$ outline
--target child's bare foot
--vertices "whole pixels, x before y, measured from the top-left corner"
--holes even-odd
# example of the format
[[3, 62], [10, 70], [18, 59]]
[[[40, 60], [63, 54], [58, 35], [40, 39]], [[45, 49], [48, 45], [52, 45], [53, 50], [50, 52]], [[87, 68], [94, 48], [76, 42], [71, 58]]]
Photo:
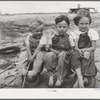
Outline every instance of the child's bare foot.
[[53, 86], [54, 82], [54, 77], [52, 76], [50, 76], [48, 85], [51, 86]]
[[74, 88], [84, 88], [84, 86], [82, 82], [78, 82], [78, 81], [77, 79], [73, 87]]
[[84, 88], [84, 86], [83, 82], [79, 82], [79, 88]]
[[73, 87], [74, 88], [78, 88], [78, 81], [77, 79]]
[[60, 80], [57, 80], [55, 84], [55, 86], [60, 87], [62, 85]]

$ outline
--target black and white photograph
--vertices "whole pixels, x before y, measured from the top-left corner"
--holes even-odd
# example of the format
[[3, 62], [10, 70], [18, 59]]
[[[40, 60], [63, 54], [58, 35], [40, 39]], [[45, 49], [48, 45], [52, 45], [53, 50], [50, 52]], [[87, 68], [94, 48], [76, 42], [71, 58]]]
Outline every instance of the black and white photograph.
[[71, 1], [32, 1], [0, 1], [0, 88], [5, 89], [30, 89], [34, 90], [35, 89], [55, 89], [51, 91], [56, 93], [56, 89], [71, 89], [75, 88], [76, 89], [81, 88], [79, 89], [87, 88], [85, 89], [92, 88], [100, 88], [100, 2], [91, 1], [85, 2], [87, 1], [75, 1], [77, 2]]

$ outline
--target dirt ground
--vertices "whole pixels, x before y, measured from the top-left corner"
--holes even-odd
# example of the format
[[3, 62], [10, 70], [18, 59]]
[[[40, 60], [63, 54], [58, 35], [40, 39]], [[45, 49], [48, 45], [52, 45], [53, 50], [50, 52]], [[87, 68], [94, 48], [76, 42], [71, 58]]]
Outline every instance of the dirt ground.
[[[4, 34], [4, 37], [1, 33], [1, 30], [0, 33], [0, 49], [4, 47], [8, 47], [13, 45], [18, 46], [20, 47], [21, 51], [25, 50], [25, 46], [24, 48], [23, 43], [27, 35], [27, 33], [22, 34], [20, 33], [19, 32], [18, 37], [13, 38], [9, 36], [5, 36]], [[18, 61], [22, 60], [19, 57], [20, 53], [17, 54], [5, 55], [0, 55], [0, 73], [3, 70], [12, 63], [16, 63], [17, 65]], [[100, 88], [100, 38], [97, 42], [97, 48], [95, 52], [95, 63], [97, 67], [98, 71], [97, 75], [96, 76], [96, 84], [95, 88]], [[41, 74], [41, 78], [40, 83], [36, 86], [31, 86], [29, 87], [38, 88], [48, 88], [48, 82], [49, 76], [47, 71], [45, 69]], [[92, 20], [93, 18], [92, 22], [91, 27], [98, 31], [100, 37], [100, 26], [99, 28], [100, 22], [100, 18], [97, 16], [100, 16], [100, 13], [93, 13], [92, 16]], [[74, 76], [71, 76], [67, 78], [62, 86], [62, 88], [71, 88], [73, 85], [75, 81], [76, 80], [72, 77]], [[21, 19], [19, 21], [20, 15], [16, 15], [15, 18], [13, 15], [13, 18], [9, 16], [10, 17], [4, 16], [5, 17], [0, 16], [0, 20], [2, 19], [3, 22], [7, 21], [6, 22], [12, 19], [19, 23]], [[42, 18], [47, 21], [50, 19], [50, 22], [48, 23], [50, 23], [54, 22], [52, 21], [55, 17], [56, 16], [57, 16], [57, 14], [55, 15], [50, 15], [50, 13], [47, 17], [46, 14], [44, 17], [42, 14]], [[75, 25], [74, 27], [72, 23], [70, 28], [71, 32], [74, 28], [75, 30]], [[74, 17], [71, 15], [68, 16], [72, 19]], [[23, 15], [24, 16], [22, 20], [26, 20], [25, 19], [27, 16], [26, 17]], [[21, 66], [16, 66], [19, 67]], [[13, 19], [14, 18], [16, 19]], [[56, 79], [55, 80], [56, 82]]]

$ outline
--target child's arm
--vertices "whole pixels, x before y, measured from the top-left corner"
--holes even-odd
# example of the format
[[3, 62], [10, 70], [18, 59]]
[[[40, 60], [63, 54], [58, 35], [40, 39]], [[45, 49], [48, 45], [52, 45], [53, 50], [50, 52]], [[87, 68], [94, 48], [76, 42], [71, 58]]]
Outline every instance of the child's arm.
[[30, 44], [26, 44], [26, 50], [28, 57], [28, 59], [30, 59], [32, 55], [31, 56]]
[[39, 51], [43, 48], [44, 44], [39, 44], [39, 46], [35, 49], [34, 53], [30, 59], [30, 62], [32, 62], [35, 58]]
[[59, 51], [55, 50], [52, 48], [50, 48], [50, 51], [55, 53], [55, 54], [59, 55], [61, 53]]
[[[28, 57], [28, 61], [31, 57], [31, 53], [29, 40], [29, 34], [28, 37], [27, 37], [25, 42], [26, 46], [26, 50]], [[26, 67], [28, 66], [24, 66], [20, 68], [23, 68], [21, 70], [23, 75], [25, 76], [27, 73]], [[24, 62], [23, 61], [23, 63], [24, 63]]]
[[28, 57], [28, 59], [30, 59], [32, 55], [31, 54], [30, 44], [29, 39], [30, 35], [29, 35], [26, 40], [26, 50]]

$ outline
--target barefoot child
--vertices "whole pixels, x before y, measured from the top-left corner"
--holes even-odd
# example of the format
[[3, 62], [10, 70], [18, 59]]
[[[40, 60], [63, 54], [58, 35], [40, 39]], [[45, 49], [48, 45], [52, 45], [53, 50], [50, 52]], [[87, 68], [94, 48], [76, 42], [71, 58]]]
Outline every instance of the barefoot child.
[[[51, 63], [48, 59], [49, 47], [51, 44], [51, 40], [50, 38], [52, 37], [49, 37], [48, 32], [54, 34], [54, 31], [51, 31], [51, 29], [44, 29], [43, 24], [41, 21], [35, 21], [37, 22], [32, 22], [30, 25], [31, 32], [28, 36], [26, 40], [26, 48], [28, 61], [31, 63], [33, 63], [33, 65], [31, 69], [31, 70], [28, 71], [28, 74], [24, 65], [22, 68], [22, 72], [24, 76], [25, 75], [27, 74], [28, 79], [31, 80], [35, 77], [33, 76], [35, 76], [43, 70], [44, 65], [47, 66], [49, 62], [50, 63]], [[46, 61], [47, 59], [48, 63]]]
[[75, 26], [76, 24], [78, 27], [79, 28], [75, 30], [70, 34], [73, 36], [75, 43], [75, 49], [79, 52], [76, 54], [80, 56], [76, 56], [77, 67], [74, 67], [73, 65], [74, 70], [75, 69], [78, 79], [78, 85], [79, 83], [78, 87], [84, 87], [83, 75], [84, 76], [95, 76], [96, 74], [96, 68], [94, 60], [94, 52], [96, 48], [96, 42], [99, 38], [97, 31], [93, 30], [95, 29], [90, 28], [91, 21], [91, 17], [89, 12], [86, 10], [82, 9], [78, 11], [76, 17], [74, 19]]
[[[67, 30], [68, 32], [69, 24], [70, 24], [69, 19], [68, 17], [64, 15], [62, 15], [58, 16], [55, 20], [55, 22], [57, 33], [52, 39], [52, 47], [50, 49], [51, 53], [49, 53], [49, 57], [48, 55], [49, 59], [55, 59], [53, 60], [52, 60], [52, 64], [47, 66], [47, 70], [49, 71], [50, 75], [49, 81], [48, 85], [51, 86], [55, 85], [54, 84], [54, 82], [53, 78], [55, 77], [53, 77], [55, 72], [55, 69], [57, 69], [57, 80], [55, 84], [58, 88], [59, 87], [61, 86], [63, 81], [65, 77], [68, 72], [69, 66], [66, 65], [65, 61], [68, 56], [69, 54], [70, 56], [72, 49], [73, 51], [74, 43], [72, 38], [69, 34], [68, 36]], [[56, 65], [55, 66], [53, 65], [54, 61]], [[59, 63], [56, 63], [57, 62]]]
[[[38, 46], [41, 38], [43, 34], [43, 23], [39, 20], [36, 20], [32, 21], [29, 25], [30, 31], [27, 37], [25, 42], [26, 46], [26, 50], [24, 54], [23, 53], [23, 58], [26, 59], [31, 63], [35, 60], [33, 58], [32, 60], [33, 53], [34, 55], [35, 50]], [[27, 68], [26, 64], [26, 62], [22, 67], [21, 65], [22, 69], [22, 74], [25, 75], [27, 74], [27, 73], [26, 66]], [[29, 74], [30, 72], [31, 74], [32, 66], [30, 71], [29, 72], [28, 70], [28, 75], [27, 75], [28, 77], [32, 75]], [[35, 68], [35, 69], [40, 71], [39, 68]]]
[[29, 34], [27, 37], [25, 42], [26, 46], [26, 53], [24, 53], [23, 58], [28, 60], [30, 64], [31, 63], [32, 64], [30, 70], [29, 68], [28, 74], [26, 69], [27, 65], [26, 67], [25, 63], [22, 67], [22, 74], [25, 75], [27, 74], [28, 79], [31, 80], [32, 80], [33, 76], [35, 76], [43, 70], [43, 65], [42, 67], [43, 61], [43, 54], [44, 56], [46, 49], [45, 51], [44, 45], [46, 44], [46, 40], [47, 41], [45, 36], [43, 36], [43, 27], [44, 27], [42, 22], [39, 20], [34, 20], [36, 21], [32, 21], [29, 25], [31, 33], [30, 31]]

